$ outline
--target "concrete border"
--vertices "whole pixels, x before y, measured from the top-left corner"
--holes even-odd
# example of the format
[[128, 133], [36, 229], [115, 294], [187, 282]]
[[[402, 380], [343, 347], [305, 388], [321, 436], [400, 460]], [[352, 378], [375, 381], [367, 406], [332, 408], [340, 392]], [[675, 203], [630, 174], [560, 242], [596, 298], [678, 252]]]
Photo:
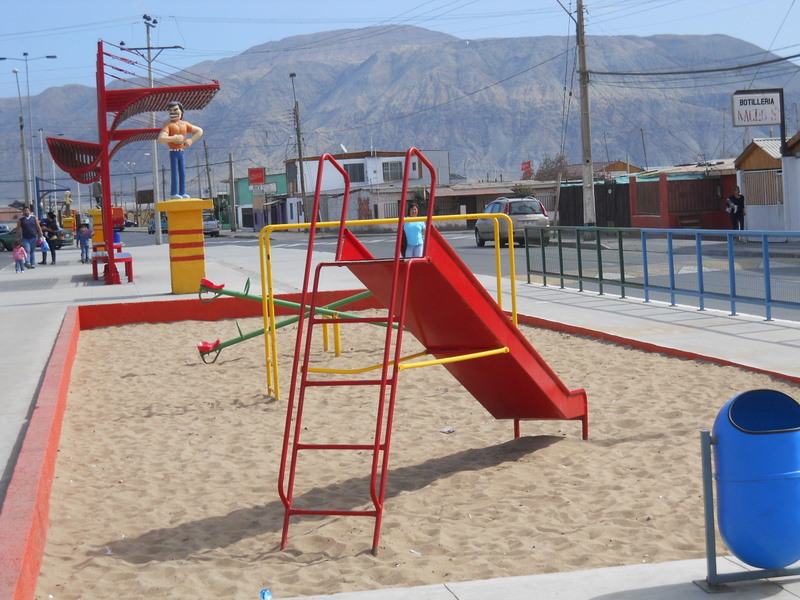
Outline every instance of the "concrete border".
[[[262, 316], [262, 303], [235, 298], [220, 298], [210, 303], [195, 299], [88, 305], [68, 308], [48, 361], [28, 429], [17, 460], [0, 517], [0, 537], [3, 547], [0, 557], [0, 598], [12, 600], [30, 600], [34, 599], [37, 580], [42, 561], [48, 525], [50, 494], [73, 365], [81, 331], [99, 327], [138, 323], [162, 323], [190, 320], [218, 321], [223, 319]], [[658, 352], [678, 357], [706, 360], [717, 364], [730, 365], [800, 383], [800, 377], [789, 376], [724, 360], [629, 339], [595, 330], [520, 314], [517, 319], [523, 324], [601, 339], [653, 352]], [[359, 290], [322, 292], [322, 302], [327, 303], [356, 294]], [[372, 297], [355, 302], [352, 311], [379, 307]], [[285, 294], [280, 299], [298, 302], [301, 294]], [[276, 314], [294, 314], [292, 310], [276, 307]]]
[[3, 541], [3, 550], [0, 556], [0, 597], [12, 600], [28, 600], [34, 597], [37, 579], [42, 559], [48, 524], [50, 495], [71, 374], [79, 338], [80, 320], [77, 307], [69, 307], [67, 311], [45, 370], [44, 379], [38, 394], [28, 429], [19, 454], [0, 515], [0, 537]]
[[[38, 393], [26, 435], [20, 450], [0, 514], [0, 538], [2, 545], [0, 556], [0, 598], [11, 600], [30, 600], [34, 598], [48, 528], [50, 495], [72, 371], [81, 331], [100, 327], [139, 323], [165, 323], [186, 320], [218, 321], [224, 319], [263, 316], [262, 303], [226, 296], [209, 302], [194, 299], [73, 306], [67, 309], [45, 370], [43, 381]], [[325, 304], [354, 295], [358, 290], [320, 292], [321, 303]], [[353, 303], [352, 310], [360, 310], [378, 307], [373, 298], [366, 298]], [[285, 294], [279, 298], [298, 303], [301, 294]], [[291, 309], [276, 307], [276, 314], [289, 315], [294, 313]]]
[[800, 377], [781, 373], [718, 358], [678, 349], [658, 345], [653, 343], [636, 340], [596, 330], [541, 318], [518, 314], [518, 323], [548, 329], [561, 332], [590, 337], [623, 345], [650, 352], [661, 353], [680, 358], [685, 358], [695, 360], [702, 360], [725, 366], [733, 366], [757, 373], [768, 375], [787, 381], [800, 384]]

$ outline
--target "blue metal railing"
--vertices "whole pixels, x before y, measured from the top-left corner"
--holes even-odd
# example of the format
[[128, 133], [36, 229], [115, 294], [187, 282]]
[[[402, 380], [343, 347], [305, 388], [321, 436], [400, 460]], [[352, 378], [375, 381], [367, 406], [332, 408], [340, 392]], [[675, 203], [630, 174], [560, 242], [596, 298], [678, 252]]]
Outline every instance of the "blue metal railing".
[[549, 232], [535, 229], [526, 230], [526, 260], [529, 283], [532, 275], [540, 277], [544, 286], [556, 279], [561, 287], [576, 286], [581, 291], [592, 290], [602, 294], [612, 291], [624, 297], [640, 289], [645, 301], [663, 299], [673, 305], [693, 298], [699, 308], [729, 309], [732, 315], [737, 314], [737, 305], [743, 304], [762, 308], [766, 320], [772, 320], [777, 309], [781, 318], [800, 321], [800, 232], [696, 230], [674, 229], [632, 229], [577, 227], [552, 227]]

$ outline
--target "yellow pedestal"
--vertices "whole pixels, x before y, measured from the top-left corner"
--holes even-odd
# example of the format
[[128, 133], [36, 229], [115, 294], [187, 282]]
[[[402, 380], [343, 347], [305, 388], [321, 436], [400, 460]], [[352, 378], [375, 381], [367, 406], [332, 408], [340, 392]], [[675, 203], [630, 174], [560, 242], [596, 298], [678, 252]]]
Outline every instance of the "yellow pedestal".
[[[93, 251], [105, 251], [105, 245], [99, 246], [96, 244], [104, 244], [104, 236], [102, 210], [99, 209], [88, 210], [88, 214], [92, 219], [92, 227], [93, 229], [92, 244]], [[114, 239], [115, 243], [119, 242], [119, 234], [115, 232], [114, 235]]]
[[155, 205], [158, 211], [167, 213], [172, 294], [198, 293], [200, 279], [205, 278], [205, 264], [203, 222], [202, 211], [206, 209], [213, 209], [213, 200], [191, 199], [178, 199], [159, 202]]
[[93, 209], [88, 211], [88, 215], [91, 217], [92, 221], [93, 236], [92, 237], [92, 243], [95, 244], [104, 243], [104, 238], [102, 212], [102, 209]]

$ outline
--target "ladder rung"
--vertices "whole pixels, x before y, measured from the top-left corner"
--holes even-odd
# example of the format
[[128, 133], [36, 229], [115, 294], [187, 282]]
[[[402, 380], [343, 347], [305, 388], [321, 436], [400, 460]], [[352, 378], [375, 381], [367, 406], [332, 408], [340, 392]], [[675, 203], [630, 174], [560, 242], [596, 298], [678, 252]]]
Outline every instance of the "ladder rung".
[[[295, 447], [299, 450], [313, 449], [320, 450], [372, 450], [376, 447], [372, 444], [306, 444], [300, 443]], [[384, 444], [380, 444], [377, 449], [384, 450]]]
[[[381, 385], [383, 382], [380, 379], [376, 380], [346, 380], [310, 381], [308, 380], [304, 382], [304, 386], [314, 387], [337, 386], [346, 386], [350, 385], [355, 386], [360, 386]], [[387, 387], [391, 387], [394, 383], [387, 379], [385, 383]]]
[[[314, 317], [309, 317], [310, 321], [315, 324], [324, 323], [322, 324], [351, 323], [375, 323], [384, 324], [389, 320], [387, 316], [377, 316], [373, 317], [360, 317], [354, 318], [340, 317], [336, 318], [328, 317], [324, 318]], [[398, 319], [395, 315], [395, 318], [390, 320], [397, 322]]]
[[376, 517], [379, 513], [375, 510], [365, 510], [361, 511], [353, 510], [328, 510], [320, 509], [316, 510], [310, 509], [301, 509], [289, 508], [285, 511], [291, 515], [324, 515], [347, 516], [361, 516]]

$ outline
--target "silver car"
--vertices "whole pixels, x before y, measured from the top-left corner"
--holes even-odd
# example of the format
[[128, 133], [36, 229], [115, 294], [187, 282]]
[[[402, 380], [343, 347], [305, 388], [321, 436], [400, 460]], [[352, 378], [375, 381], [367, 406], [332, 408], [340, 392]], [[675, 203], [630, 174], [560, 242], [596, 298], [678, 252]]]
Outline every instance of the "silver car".
[[[542, 203], [533, 196], [522, 198], [511, 198], [501, 197], [490, 203], [483, 212], [490, 213], [503, 213], [509, 216], [513, 224], [513, 239], [518, 244], [524, 244], [524, 228], [547, 228], [550, 224], [548, 215]], [[494, 225], [495, 219], [477, 219], [474, 232], [477, 246], [483, 247], [487, 241], [494, 241]], [[500, 245], [508, 243], [508, 229], [506, 220], [499, 221]], [[535, 234], [533, 241], [539, 240], [539, 236]], [[548, 236], [546, 232], [544, 239], [547, 240]]]

